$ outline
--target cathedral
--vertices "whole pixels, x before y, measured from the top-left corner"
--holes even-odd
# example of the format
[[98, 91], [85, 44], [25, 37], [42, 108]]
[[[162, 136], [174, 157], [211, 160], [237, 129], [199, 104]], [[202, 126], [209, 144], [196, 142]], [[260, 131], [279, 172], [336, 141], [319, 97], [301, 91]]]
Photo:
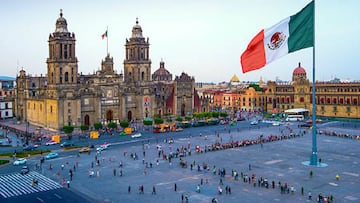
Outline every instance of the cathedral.
[[15, 110], [17, 119], [48, 129], [58, 130], [67, 125], [76, 126], [86, 125], [91, 126], [95, 123], [100, 123], [127, 121], [141, 121], [146, 118], [151, 118], [155, 115], [161, 117], [165, 115], [180, 116], [187, 116], [195, 112], [208, 111], [206, 101], [199, 97], [195, 87], [195, 79], [184, 72], [174, 78], [165, 67], [165, 63], [161, 60], [159, 68], [151, 75], [151, 67], [149, 38], [143, 38], [142, 29], [137, 19], [132, 29], [131, 37], [125, 41], [125, 57], [123, 63], [123, 70], [121, 74], [115, 73], [113, 59], [108, 53], [101, 63], [101, 69], [92, 74], [86, 75], [78, 73], [78, 60], [76, 54], [76, 41], [75, 34], [68, 31], [67, 22], [60, 10], [60, 16], [56, 21], [55, 31], [49, 35], [48, 43], [49, 47], [49, 54], [47, 60], [47, 75], [32, 76], [22, 69], [16, 79], [17, 84], [16, 91]]

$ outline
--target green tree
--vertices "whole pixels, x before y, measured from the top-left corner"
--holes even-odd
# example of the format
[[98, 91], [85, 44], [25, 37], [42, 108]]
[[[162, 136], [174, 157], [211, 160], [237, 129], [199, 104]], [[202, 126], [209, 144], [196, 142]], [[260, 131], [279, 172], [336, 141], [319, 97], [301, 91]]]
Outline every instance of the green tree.
[[172, 121], [172, 119], [171, 118], [167, 118], [166, 121], [166, 122], [171, 123]]
[[98, 122], [99, 123], [94, 123], [94, 127], [96, 131], [97, 130], [102, 129], [103, 125], [102, 127], [102, 123]]
[[129, 122], [124, 120], [125, 121], [121, 121], [120, 124], [120, 126], [123, 128], [125, 128], [129, 126]]
[[220, 112], [220, 116], [226, 118], [228, 115], [228, 113], [224, 112]]
[[81, 131], [85, 131], [89, 130], [89, 126], [87, 125], [81, 125], [80, 127]]
[[155, 118], [154, 121], [155, 124], [162, 124], [164, 122], [163, 119], [159, 118]]
[[144, 119], [143, 122], [144, 125], [148, 126], [152, 125], [153, 121], [151, 120]]
[[63, 128], [63, 132], [67, 134], [68, 139], [71, 140], [72, 136], [72, 133], [74, 129], [74, 126], [69, 126], [71, 125], [67, 126], [64, 126]]
[[181, 122], [183, 121], [183, 118], [178, 116], [176, 119], [176, 121]]
[[107, 124], [108, 128], [115, 129], [117, 128], [117, 123], [113, 122], [110, 122]]
[[212, 116], [212, 117], [217, 118], [218, 118], [220, 114], [218, 113], [220, 112], [211, 112]]

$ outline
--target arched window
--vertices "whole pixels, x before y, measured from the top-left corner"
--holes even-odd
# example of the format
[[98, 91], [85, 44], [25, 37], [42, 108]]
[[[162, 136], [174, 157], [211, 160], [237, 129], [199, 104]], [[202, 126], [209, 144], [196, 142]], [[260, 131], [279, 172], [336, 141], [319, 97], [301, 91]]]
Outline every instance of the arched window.
[[337, 104], [337, 98], [333, 98], [333, 104]]
[[141, 72], [141, 80], [144, 81], [145, 73], [143, 72]]
[[300, 102], [304, 102], [304, 97], [300, 97]]
[[68, 78], [69, 80], [68, 76], [68, 72], [65, 72], [65, 80], [63, 81], [68, 82]]
[[327, 104], [330, 104], [331, 102], [330, 98], [327, 98], [326, 101]]
[[342, 98], [340, 98], [339, 101], [340, 104], [343, 104], [344, 103], [344, 99]]

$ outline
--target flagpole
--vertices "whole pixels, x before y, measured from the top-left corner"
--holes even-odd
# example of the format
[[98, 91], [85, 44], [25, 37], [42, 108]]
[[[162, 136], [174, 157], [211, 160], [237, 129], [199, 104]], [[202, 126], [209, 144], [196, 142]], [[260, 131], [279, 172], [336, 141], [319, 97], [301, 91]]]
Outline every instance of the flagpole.
[[107, 25], [106, 34], [106, 38], [107, 42], [106, 47], [106, 53], [107, 51], [106, 55], [108, 55], [109, 54], [108, 49], [108, 37], [109, 39], [108, 34], [108, 27]]
[[314, 0], [313, 15], [314, 13], [313, 20], [314, 25], [313, 28], [313, 66], [312, 77], [313, 75], [312, 82], [312, 127], [312, 152], [310, 160], [310, 165], [318, 165], [317, 143], [316, 130], [316, 90], [315, 71], [315, 0]]

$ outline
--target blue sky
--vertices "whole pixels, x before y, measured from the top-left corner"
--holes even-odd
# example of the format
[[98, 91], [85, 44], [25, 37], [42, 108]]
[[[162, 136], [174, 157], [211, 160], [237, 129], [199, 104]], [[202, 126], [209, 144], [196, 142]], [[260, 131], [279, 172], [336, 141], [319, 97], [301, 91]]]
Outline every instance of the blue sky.
[[[57, 1], [37, 0], [21, 1], [3, 0], [0, 9], [0, 17], [2, 21], [0, 45], [0, 75], [15, 77], [18, 72], [22, 67], [30, 74], [35, 75], [46, 74], [47, 69], [46, 60], [48, 56], [48, 37], [55, 29], [55, 23], [61, 8], [68, 24], [68, 30], [76, 34], [76, 54], [79, 61], [78, 65], [79, 71], [85, 74], [92, 73], [100, 68], [101, 61], [106, 55], [106, 40], [101, 40], [101, 34], [108, 28], [109, 52], [114, 58], [114, 68], [118, 73], [123, 70], [124, 50], [125, 40], [131, 36], [131, 30], [138, 16], [144, 37], [149, 37], [150, 47], [150, 57], [152, 61], [152, 72], [159, 68], [161, 58], [165, 63], [165, 67], [175, 76], [185, 72], [195, 77], [196, 82], [215, 82], [228, 81], [235, 73], [241, 81], [258, 81], [261, 76], [264, 81], [278, 79], [285, 80], [290, 80], [294, 69], [300, 62], [307, 72], [308, 78], [312, 80], [312, 48], [302, 50], [283, 57], [262, 69], [243, 74], [241, 70], [240, 57], [250, 41], [261, 29], [270, 27], [285, 18], [296, 13], [308, 4], [311, 0], [225, 0], [189, 0], [177, 1], [163, 0], [145, 1], [119, 0], [89, 1], [81, 0], [73, 1], [67, 0]], [[360, 80], [359, 62], [357, 61], [359, 54], [360, 40], [359, 36], [360, 30], [360, 0], [316, 0], [315, 44], [316, 48], [316, 80], [330, 80], [335, 77], [343, 79]]]

